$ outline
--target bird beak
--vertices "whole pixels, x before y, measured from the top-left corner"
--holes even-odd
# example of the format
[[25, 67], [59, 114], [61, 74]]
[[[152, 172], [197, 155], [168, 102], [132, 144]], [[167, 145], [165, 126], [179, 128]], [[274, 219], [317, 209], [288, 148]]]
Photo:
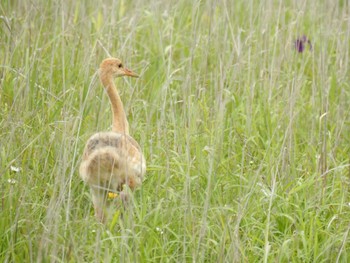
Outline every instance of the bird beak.
[[124, 68], [124, 71], [126, 76], [135, 77], [139, 77], [137, 74], [130, 70], [126, 68]]

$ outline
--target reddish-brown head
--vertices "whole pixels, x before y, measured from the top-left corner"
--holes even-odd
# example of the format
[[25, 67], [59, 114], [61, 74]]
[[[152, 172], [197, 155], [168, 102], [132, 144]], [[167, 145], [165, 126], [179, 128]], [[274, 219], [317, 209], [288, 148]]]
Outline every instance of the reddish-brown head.
[[100, 74], [105, 76], [110, 75], [114, 77], [130, 76], [131, 77], [138, 77], [138, 75], [132, 71], [126, 68], [121, 61], [117, 58], [106, 58], [108, 59], [104, 59], [100, 65]]

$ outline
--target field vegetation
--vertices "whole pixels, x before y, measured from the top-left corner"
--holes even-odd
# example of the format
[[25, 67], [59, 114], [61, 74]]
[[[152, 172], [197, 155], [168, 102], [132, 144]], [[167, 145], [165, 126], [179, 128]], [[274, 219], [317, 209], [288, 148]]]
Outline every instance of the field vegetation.
[[[291, 1], [266, 0], [262, 1], [194, 0], [163, 1], [159, 0], [54, 1], [50, 0], [22, 1], [2, 0], [0, 6], [0, 262], [350, 262], [350, 169], [349, 165], [350, 153], [350, 8], [349, 1]], [[111, 115], [109, 101], [98, 79], [97, 71], [100, 61], [109, 56], [119, 57], [130, 68], [142, 76], [137, 79], [116, 79], [128, 117], [131, 134], [141, 144], [147, 160], [147, 177], [142, 187], [133, 194], [132, 206], [122, 219], [117, 215], [105, 226], [95, 221], [89, 189], [78, 176], [78, 169], [85, 142], [93, 132], [111, 130]], [[296, 40], [308, 39], [302, 52], [295, 47]]]

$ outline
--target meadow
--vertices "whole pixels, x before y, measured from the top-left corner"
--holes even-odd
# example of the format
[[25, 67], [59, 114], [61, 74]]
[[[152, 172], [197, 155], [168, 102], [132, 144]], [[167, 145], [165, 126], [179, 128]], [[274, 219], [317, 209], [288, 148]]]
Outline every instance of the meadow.
[[[0, 262], [350, 262], [350, 64], [350, 2], [344, 0], [330, 1], [222, 0], [166, 1], [156, 0], [56, 1], [48, 0], [22, 1], [2, 0], [0, 6]], [[108, 98], [99, 81], [97, 71], [101, 60], [110, 56], [119, 57], [130, 68], [141, 75], [138, 79], [123, 78], [116, 80], [130, 124], [130, 133], [141, 145], [147, 161], [147, 178], [140, 189], [134, 192], [131, 206], [122, 219], [116, 215], [105, 227], [95, 220], [89, 189], [78, 176], [78, 169], [85, 142], [94, 132], [111, 130], [111, 113]], [[295, 49], [295, 41], [305, 35], [309, 41], [302, 53]]]

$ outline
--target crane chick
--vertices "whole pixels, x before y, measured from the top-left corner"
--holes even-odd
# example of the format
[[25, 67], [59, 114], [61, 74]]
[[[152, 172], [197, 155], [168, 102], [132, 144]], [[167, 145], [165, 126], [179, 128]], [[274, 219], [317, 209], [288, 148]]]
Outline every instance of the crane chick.
[[99, 71], [100, 80], [108, 95], [111, 105], [113, 116], [112, 132], [100, 132], [93, 135], [88, 139], [84, 150], [81, 164], [79, 169], [80, 175], [84, 182], [88, 184], [91, 190], [96, 219], [103, 223], [106, 221], [107, 196], [111, 192], [119, 192], [122, 198], [127, 199], [127, 194], [124, 190], [124, 185], [126, 185], [132, 190], [141, 185], [146, 171], [146, 161], [139, 145], [129, 134], [129, 127], [123, 105], [114, 82], [114, 78], [123, 76], [138, 77], [134, 72], [126, 68], [120, 60], [116, 58], [108, 58], [102, 61]]

